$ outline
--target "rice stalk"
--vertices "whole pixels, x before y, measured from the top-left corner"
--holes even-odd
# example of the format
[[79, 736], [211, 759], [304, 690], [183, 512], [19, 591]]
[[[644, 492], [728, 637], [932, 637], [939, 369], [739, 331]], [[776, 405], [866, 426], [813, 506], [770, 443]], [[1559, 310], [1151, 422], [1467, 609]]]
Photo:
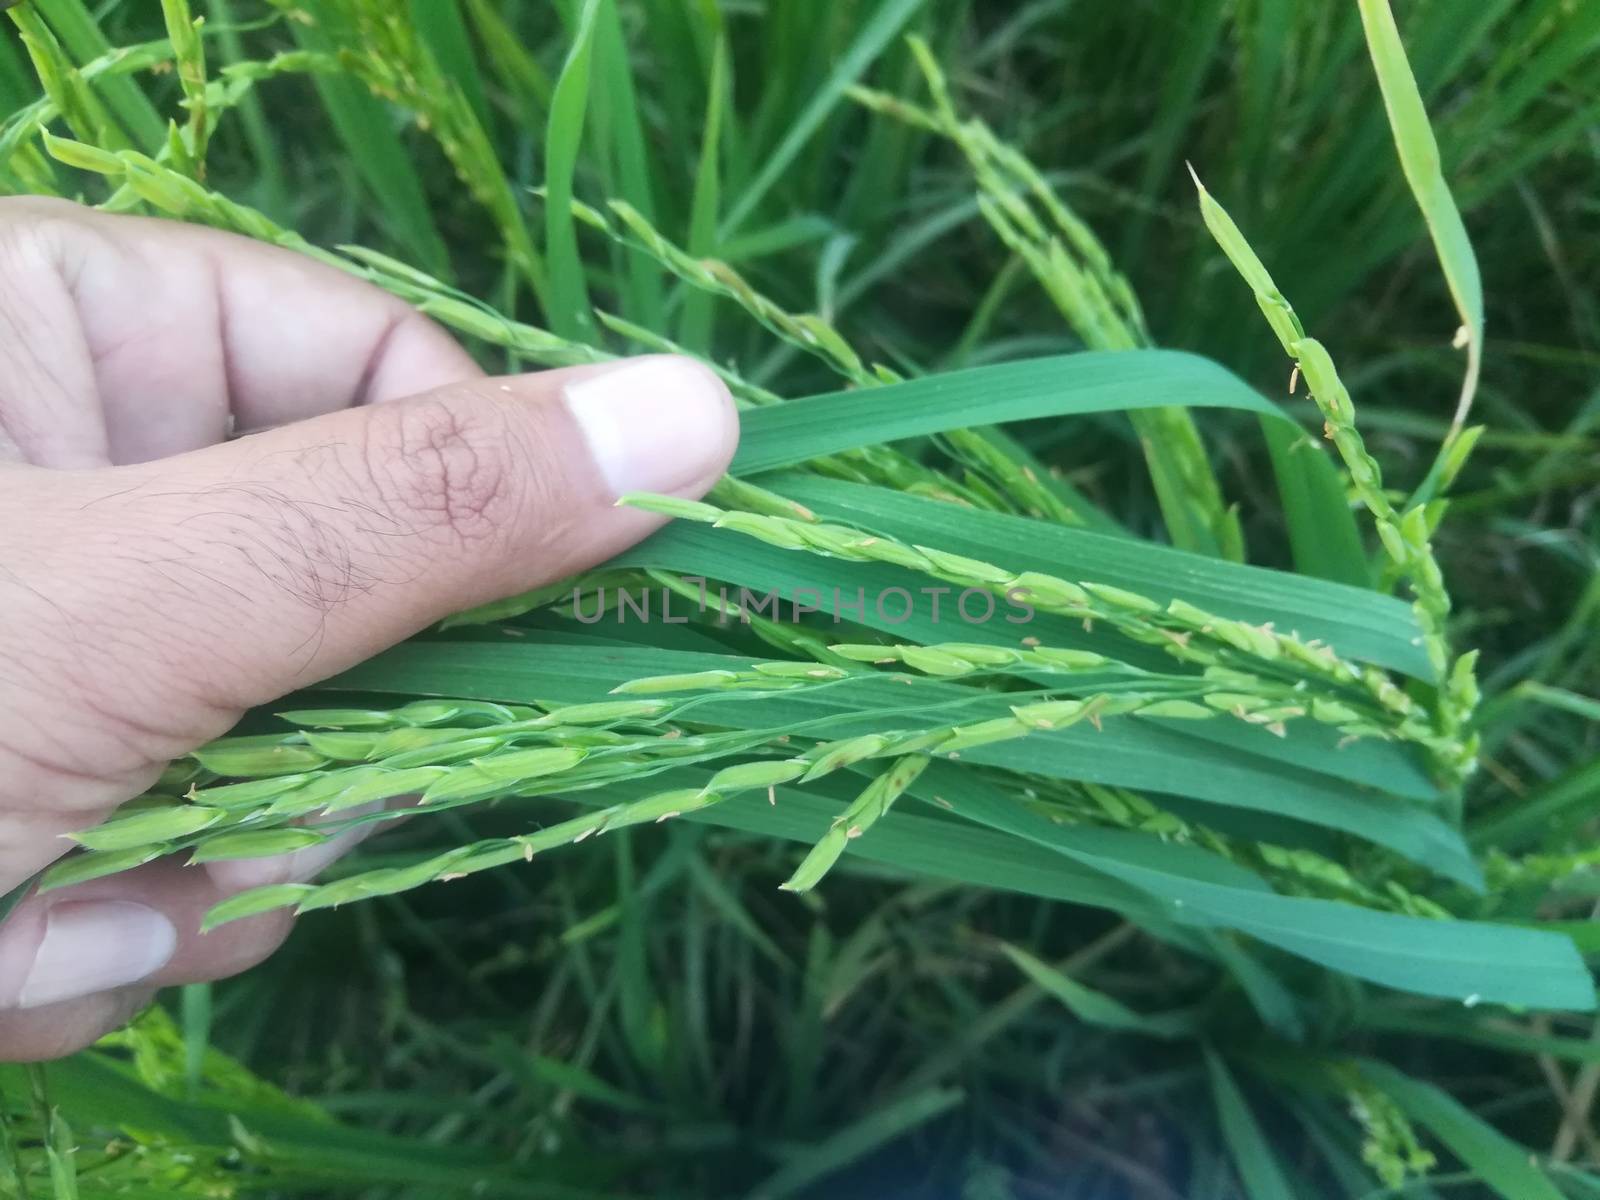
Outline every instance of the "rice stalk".
[[825, 837], [816, 844], [781, 887], [786, 891], [803, 892], [813, 889], [837, 862], [850, 842], [866, 834], [925, 768], [929, 760], [919, 755], [911, 755], [894, 762], [868, 785], [856, 800], [846, 807], [834, 821]]
[[[27, 5], [8, 9], [8, 15], [16, 26], [44, 90], [45, 99], [78, 138], [113, 150], [131, 148], [131, 144], [111, 117], [105, 106], [86, 81], [84, 73], [74, 65], [51, 30], [33, 8]], [[42, 104], [34, 106], [42, 112]]]
[[1320, 678], [1337, 687], [1357, 689], [1383, 708], [1401, 717], [1417, 717], [1420, 707], [1381, 673], [1341, 659], [1332, 649], [1271, 628], [1218, 617], [1178, 599], [1165, 606], [1124, 589], [1090, 581], [1076, 582], [1038, 572], [1021, 572], [925, 547], [913, 547], [889, 538], [865, 535], [848, 527], [722, 510], [711, 504], [633, 493], [620, 502], [677, 518], [714, 524], [785, 549], [800, 549], [849, 561], [881, 562], [912, 569], [965, 588], [976, 588], [1001, 596], [1017, 594], [1038, 610], [1074, 617], [1088, 622], [1101, 621], [1133, 641], [1157, 647], [1178, 660], [1205, 667], [1255, 664]]
[[208, 106], [207, 65], [201, 30], [205, 20], [193, 17], [187, 0], [162, 0], [162, 9], [188, 116], [181, 139], [174, 148], [181, 151], [186, 167], [199, 179], [204, 179], [206, 152], [212, 128]]
[[[945, 136], [963, 152], [979, 187], [979, 209], [1001, 239], [1029, 269], [1087, 348], [1118, 350], [1152, 345], [1137, 298], [1089, 227], [1070, 210], [1026, 157], [1002, 142], [979, 119], [962, 120], [954, 108], [944, 76], [925, 40], [914, 36], [907, 39], [935, 103], [932, 111], [865, 88], [852, 89], [852, 97], [870, 109]], [[1129, 414], [1142, 445], [1164, 518], [1177, 546], [1240, 561], [1245, 556], [1238, 515], [1226, 506], [1193, 420], [1185, 409], [1175, 408], [1143, 409]]]
[[1451, 600], [1431, 544], [1432, 516], [1424, 504], [1400, 512], [1384, 489], [1382, 469], [1356, 428], [1353, 402], [1325, 346], [1305, 333], [1296, 314], [1225, 209], [1207, 191], [1194, 176], [1204, 223], [1254, 294], [1259, 307], [1295, 366], [1296, 377], [1303, 376], [1325, 422], [1324, 437], [1333, 443], [1347, 469], [1358, 497], [1373, 517], [1383, 551], [1410, 586], [1428, 657], [1440, 684], [1434, 713], [1444, 754], [1441, 764], [1458, 786], [1476, 767], [1478, 736], [1469, 729], [1481, 695], [1475, 676], [1476, 653], [1471, 651], [1453, 658], [1447, 637]]
[[465, 186], [493, 219], [510, 261], [543, 305], [549, 301], [545, 264], [534, 245], [513, 190], [490, 139], [458, 83], [446, 77], [403, 9], [380, 0], [322, 0], [310, 7], [296, 0], [271, 0], [288, 19], [321, 28], [338, 42], [340, 65], [378, 95], [415, 113], [418, 124], [436, 140]]
[[[730, 299], [780, 340], [820, 360], [839, 375], [860, 388], [898, 382], [902, 376], [880, 363], [868, 367], [848, 341], [819, 314], [793, 314], [758, 291], [733, 267], [717, 260], [697, 258], [673, 243], [625, 201], [612, 200], [607, 207], [619, 224], [614, 224], [602, 211], [576, 203], [573, 210], [581, 219], [621, 243], [642, 250], [672, 274], [705, 294]], [[853, 452], [848, 456], [869, 468], [865, 474], [839, 469], [839, 463], [819, 464], [817, 469], [846, 478], [860, 477], [908, 491], [954, 498], [981, 507], [1001, 507], [988, 501], [981, 492], [936, 473], [885, 447]], [[966, 456], [990, 468], [1003, 493], [1024, 511], [1079, 523], [1075, 515], [1031, 475], [999, 453], [975, 431], [957, 430], [945, 435], [959, 456]]]

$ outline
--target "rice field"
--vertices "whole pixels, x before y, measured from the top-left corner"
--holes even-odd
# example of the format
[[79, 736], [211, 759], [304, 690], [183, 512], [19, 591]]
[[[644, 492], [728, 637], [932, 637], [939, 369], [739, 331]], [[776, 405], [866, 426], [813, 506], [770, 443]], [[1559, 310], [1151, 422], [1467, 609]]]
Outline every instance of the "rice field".
[[420, 309], [496, 375], [682, 353], [714, 369], [739, 405], [743, 438], [728, 473], [703, 500], [630, 492], [621, 503], [671, 520], [598, 569], [461, 613], [361, 665], [248, 714], [231, 734], [192, 751], [22, 890], [67, 888], [171, 856], [208, 864], [311, 849], [353, 829], [379, 833], [316, 880], [242, 890], [207, 913], [206, 929], [280, 909], [301, 914], [288, 946], [260, 969], [172, 993], [92, 1049], [45, 1065], [0, 1064], [0, 1194], [24, 1197], [960, 1197], [964, 1199], [1600, 1196], [1595, 999], [1600, 574], [1600, 322], [1595, 305], [1600, 6], [1561, 0], [1135, 3], [727, 0], [23, 0], [0, 51], [0, 189], [211, 226], [311, 256]]

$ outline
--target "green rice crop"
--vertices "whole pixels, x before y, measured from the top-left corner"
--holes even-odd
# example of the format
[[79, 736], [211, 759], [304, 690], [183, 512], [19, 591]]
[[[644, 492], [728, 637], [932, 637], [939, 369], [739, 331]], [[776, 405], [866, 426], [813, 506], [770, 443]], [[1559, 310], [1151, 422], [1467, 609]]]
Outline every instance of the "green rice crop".
[[1597, 315], [1593, 140], [1600, 116], [1600, 6], [1558, 2], [1295, 5], [1276, 0], [986, 6], [963, 0], [555, 0], [166, 0], [156, 6], [23, 0], [0, 57], [0, 187], [215, 226], [313, 256], [396, 294], [456, 334], [492, 370], [526, 370], [663, 350], [698, 355], [723, 377], [743, 409], [744, 438], [730, 474], [704, 502], [626, 496], [672, 524], [594, 573], [472, 611], [279, 704], [182, 760], [42, 877], [50, 889], [176, 854], [197, 863], [300, 850], [361, 824], [388, 828], [319, 881], [247, 891], [212, 910], [208, 928], [276, 908], [308, 914], [273, 966], [158, 1006], [92, 1050], [44, 1068], [0, 1067], [0, 1194], [42, 1196], [738, 1196], [1185, 1197], [1598, 1195], [1594, 803], [1600, 789]]

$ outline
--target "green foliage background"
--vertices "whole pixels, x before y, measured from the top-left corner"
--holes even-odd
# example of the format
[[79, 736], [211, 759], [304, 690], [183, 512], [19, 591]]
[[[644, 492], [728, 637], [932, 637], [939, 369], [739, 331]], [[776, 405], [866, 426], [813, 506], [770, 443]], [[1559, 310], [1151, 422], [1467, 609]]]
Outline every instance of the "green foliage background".
[[[777, 890], [861, 781], [712, 809], [723, 823], [642, 826], [521, 866], [310, 915], [271, 966], [222, 985], [189, 989], [98, 1049], [43, 1070], [0, 1069], [10, 1194], [26, 1196], [755, 1196], [1172, 1197], [1600, 1195], [1593, 1103], [1600, 1074], [1594, 1017], [1545, 1000], [1520, 928], [1537, 923], [1596, 953], [1593, 814], [1600, 778], [1596, 493], [1600, 493], [1599, 5], [1579, 0], [1396, 1], [1400, 35], [1482, 278], [1485, 334], [1471, 457], [1432, 473], [1462, 386], [1460, 244], [1439, 260], [1397, 154], [1357, 4], [1254, 1], [749, 0], [209, 0], [195, 36], [184, 4], [28, 0], [0, 53], [0, 186], [206, 220], [337, 257], [454, 324], [497, 370], [677, 343], [736, 372], [746, 398], [796, 397], [1056, 354], [1188, 349], [1223, 364], [1313, 432], [1337, 417], [1288, 384], [1289, 362], [1200, 214], [1187, 159], [1339, 368], [1382, 482], [1365, 497], [1282, 425], [1202, 400], [1199, 368], [1116, 367], [1122, 386], [1178, 407], [1075, 409], [1065, 376], [1038, 376], [1035, 420], [988, 430], [994, 375], [976, 377], [966, 422], [900, 424], [926, 393], [883, 392], [891, 423], [839, 448], [920, 436], [851, 468], [925, 499], [953, 480], [970, 504], [1178, 545], [1224, 609], [1250, 587], [1348, 624], [1334, 644], [1400, 670], [1436, 630], [1405, 612], [1395, 562], [1429, 545], [1454, 596], [1448, 639], [1478, 650], [1484, 700], [1470, 726], [1446, 730], [1416, 788], [1386, 742], [1363, 783], [1351, 759], [1287, 742], [1307, 774], [1345, 794], [1308, 818], [1312, 780], [1240, 807], [1088, 791], [1061, 838], [1075, 858], [897, 807], [811, 892]], [[1108, 862], [1103, 835], [1135, 837], [1144, 868], [1172, 841], [1258, 868], [1285, 898], [1338, 901], [1336, 920], [1442, 914], [1502, 1006], [1431, 984], [1420, 959], [1397, 990], [1371, 986], [1233, 915], [1214, 929], [1171, 923]], [[479, 686], [508, 629], [535, 637], [551, 680], [583, 662], [533, 601], [424, 640], [351, 684], [384, 708], [442, 678]], [[345, 870], [406, 868], [571, 811], [542, 802], [446, 811], [390, 833]], [[1403, 823], [1438, 795], [1473, 859], [1441, 850], [1422, 868], [1350, 835], [1381, 818]], [[779, 466], [797, 463], [801, 435], [870, 427], [872, 404], [791, 429], [775, 405], [746, 422]], [[882, 494], [851, 513], [840, 480], [785, 474], [772, 488], [837, 520], [890, 521]], [[1352, 514], [1450, 485], [1398, 555]], [[1025, 563], [1030, 546], [951, 515], [945, 549]], [[688, 642], [635, 647], [625, 679], [675, 672]], [[1043, 568], [1076, 580], [1094, 541], [1043, 542]], [[810, 659], [811, 644], [771, 630], [739, 653]], [[1176, 562], [1137, 549], [1103, 569], [1158, 572]], [[734, 491], [721, 504], [783, 518], [764, 493]], [[253, 773], [201, 759], [181, 783]], [[1227, 559], [1300, 572], [1299, 579], [1238, 574]], [[619, 566], [694, 574], [668, 554]], [[747, 567], [768, 548], [719, 534]], [[685, 521], [674, 553], [711, 546]], [[1305, 576], [1378, 589], [1321, 594]], [[1213, 747], [1190, 770], [1220, 770], [1233, 760]], [[1402, 128], [1411, 169], [1427, 147]]]

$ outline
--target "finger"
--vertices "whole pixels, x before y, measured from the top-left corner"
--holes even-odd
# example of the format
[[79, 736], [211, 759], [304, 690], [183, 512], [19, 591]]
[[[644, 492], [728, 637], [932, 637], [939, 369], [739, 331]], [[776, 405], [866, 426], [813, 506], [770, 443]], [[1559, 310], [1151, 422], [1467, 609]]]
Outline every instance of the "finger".
[[266, 701], [345, 668], [454, 611], [549, 582], [602, 561], [659, 526], [660, 518], [613, 504], [629, 489], [698, 496], [722, 474], [737, 439], [737, 418], [726, 390], [713, 374], [689, 359], [649, 357], [616, 364], [454, 385], [414, 399], [337, 413], [157, 463], [89, 473], [11, 472], [4, 476], [36, 515], [19, 548], [2, 547], [23, 587], [83, 639], [88, 631], [107, 631], [75, 686], [92, 693], [87, 708], [146, 722], [150, 713], [210, 710], [212, 717]]
[[127, 1024], [150, 1004], [156, 994], [153, 988], [135, 987], [100, 993], [83, 998], [26, 1010], [0, 1011], [0, 1062], [36, 1062], [63, 1057], [91, 1045], [107, 1034]]
[[0, 423], [25, 459], [40, 465], [73, 467], [147, 461], [221, 442], [232, 427], [253, 430], [360, 404], [411, 395], [482, 374], [451, 337], [396, 298], [327, 264], [240, 236], [169, 221], [113, 215], [58, 201], [21, 197], [0, 202], [0, 326], [10, 325], [0, 380]]
[[164, 986], [213, 980], [233, 975], [260, 962], [278, 948], [290, 928], [291, 918], [286, 912], [269, 913], [235, 922], [212, 934], [200, 933], [205, 912], [229, 895], [210, 875], [167, 858], [129, 872], [24, 899], [0, 929], [0, 1011], [36, 1009], [134, 986]]

